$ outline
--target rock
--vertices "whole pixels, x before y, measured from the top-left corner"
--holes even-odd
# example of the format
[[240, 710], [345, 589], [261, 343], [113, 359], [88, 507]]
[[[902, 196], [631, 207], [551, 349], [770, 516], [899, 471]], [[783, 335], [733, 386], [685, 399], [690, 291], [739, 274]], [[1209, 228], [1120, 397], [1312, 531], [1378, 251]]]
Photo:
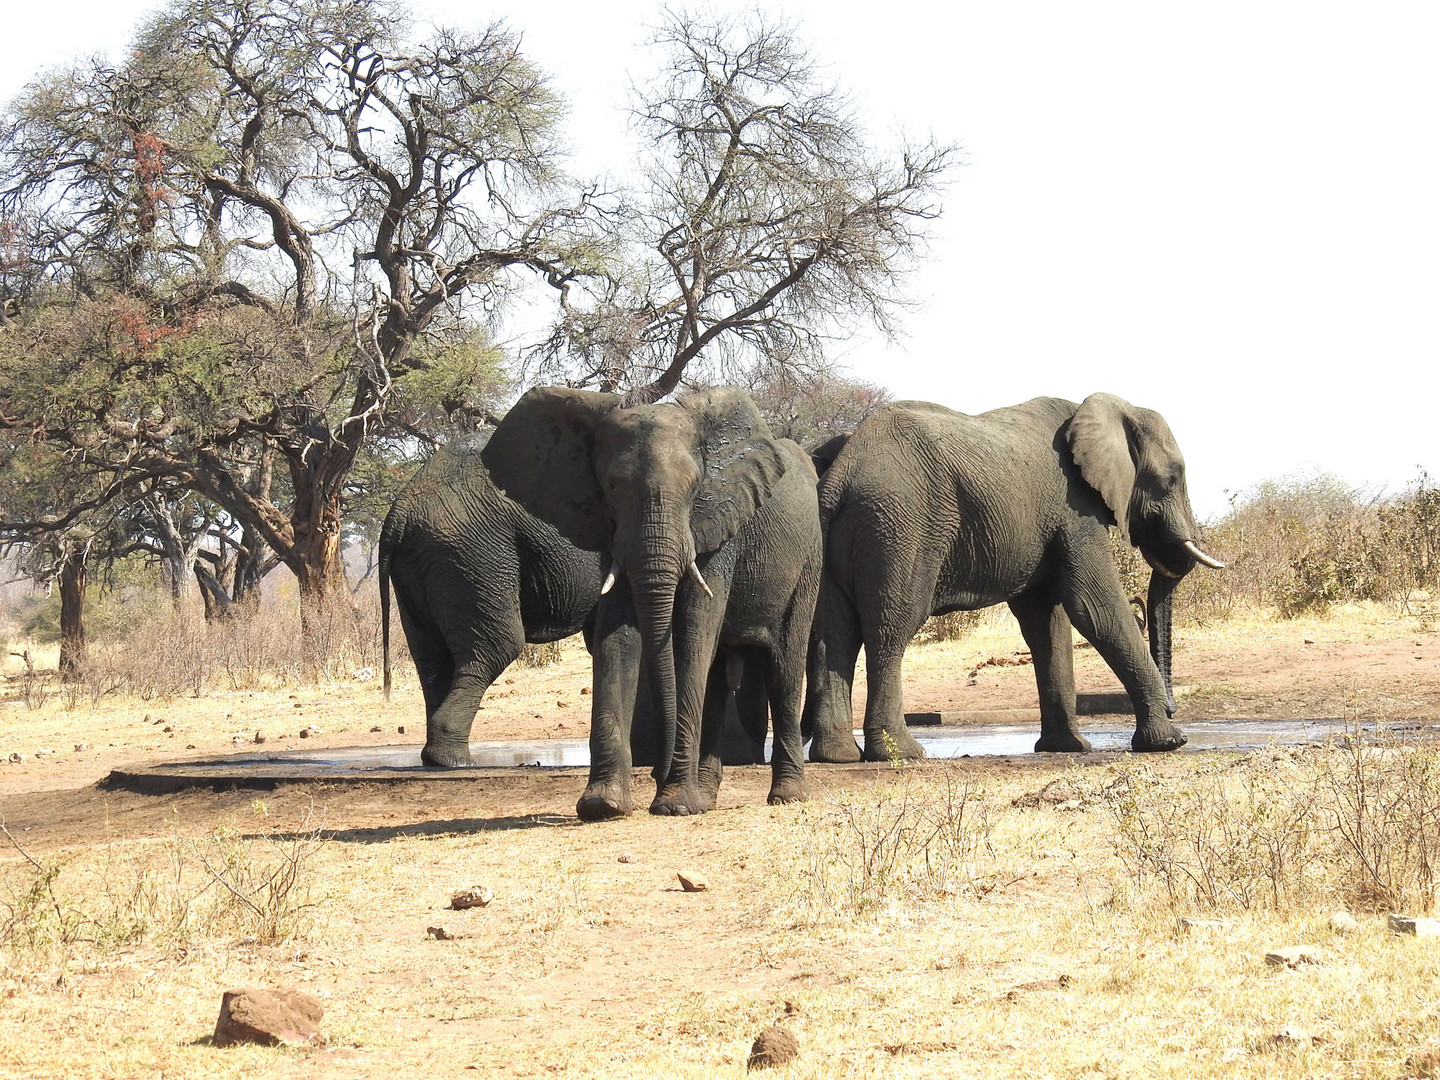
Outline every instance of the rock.
[[373, 725], [370, 729], [370, 733], [378, 733], [383, 731], [382, 726], [378, 725]]
[[41, 749], [35, 752], [35, 758], [38, 760], [52, 756], [52, 751], [45, 749]]
[[299, 733], [299, 737], [303, 739], [309, 738], [311, 733], [309, 727], [302, 729]]
[[1265, 957], [1266, 963], [1275, 966], [1285, 966], [1293, 969], [1305, 964], [1317, 964], [1321, 962], [1319, 950], [1315, 946], [1302, 945], [1278, 949], [1267, 953]]
[[300, 731], [299, 736], [305, 738], [315, 737], [324, 734], [323, 729], [310, 725]]
[[1304, 638], [1302, 643], [1306, 645], [1311, 645], [1315, 644], [1315, 640], [1307, 637], [1308, 638]]
[[1358, 922], [1346, 911], [1337, 911], [1330, 916], [1329, 924], [1336, 933], [1346, 935], [1356, 932], [1360, 927]]
[[1394, 933], [1418, 936], [1433, 936], [1440, 935], [1440, 919], [1432, 918], [1414, 918], [1390, 914], [1387, 919], [1388, 928]]
[[1073, 781], [1065, 777], [1061, 777], [1047, 783], [1036, 791], [1016, 797], [1012, 802], [1012, 806], [1019, 808], [1031, 808], [1042, 805], [1049, 805], [1058, 809], [1068, 809], [1077, 808], [1083, 805], [1083, 794]]
[[579, 695], [590, 695], [592, 692], [590, 686], [585, 686], [579, 689]]
[[74, 749], [76, 753], [86, 752], [90, 750], [89, 744], [85, 743], [78, 744], [75, 744]]
[[258, 730], [254, 733], [253, 740], [254, 744], [262, 744], [267, 741], [267, 737], [262, 730]]
[[708, 880], [701, 872], [690, 870], [686, 870], [676, 873], [684, 892], [708, 891]]
[[461, 910], [478, 907], [482, 908], [488, 906], [494, 897], [491, 891], [486, 885], [478, 885], [456, 893], [451, 897], [451, 908], [455, 910]]
[[1177, 930], [1183, 934], [1192, 934], [1225, 929], [1229, 925], [1228, 920], [1187, 916], [1178, 916], [1176, 922]]
[[406, 729], [404, 725], [399, 725], [397, 728], [397, 733], [402, 735], [406, 733]]
[[1311, 1046], [1324, 1041], [1320, 1036], [1299, 1025], [1288, 1025], [1270, 1037], [1269, 1042], [1272, 1046], [1280, 1047], [1285, 1046]]
[[566, 709], [570, 707], [569, 703], [563, 699], [559, 699], [556, 702], [557, 709], [558, 708]]
[[162, 728], [162, 733], [173, 733], [174, 729], [172, 725], [167, 725]]
[[12, 763], [21, 763], [26, 760], [25, 755], [19, 752], [13, 752], [8, 756], [8, 761]]
[[429, 926], [426, 931], [427, 935], [431, 938], [444, 941], [457, 940], [465, 935], [459, 935], [452, 932], [442, 926]]
[[324, 1010], [318, 998], [304, 991], [292, 987], [279, 989], [247, 988], [224, 992], [213, 1039], [215, 1046], [227, 1046], [246, 1041], [272, 1046], [279, 1043], [301, 1044], [321, 1041], [319, 1026]]
[[238, 746], [244, 744], [246, 740], [240, 735], [236, 735], [232, 737], [232, 745]]
[[624, 864], [634, 863], [636, 861], [634, 856], [628, 853], [624, 853], [618, 856], [617, 862]]
[[190, 743], [186, 743], [186, 750], [192, 750], [197, 749], [196, 744]]
[[1429, 1080], [1440, 1076], [1440, 1048], [1432, 1046], [1412, 1054], [1406, 1061], [1406, 1075]]
[[758, 1037], [754, 1041], [748, 1061], [748, 1069], [753, 1070], [774, 1067], [798, 1057], [799, 1049], [798, 1041], [792, 1032], [778, 1025], [771, 1025], [761, 1031]]

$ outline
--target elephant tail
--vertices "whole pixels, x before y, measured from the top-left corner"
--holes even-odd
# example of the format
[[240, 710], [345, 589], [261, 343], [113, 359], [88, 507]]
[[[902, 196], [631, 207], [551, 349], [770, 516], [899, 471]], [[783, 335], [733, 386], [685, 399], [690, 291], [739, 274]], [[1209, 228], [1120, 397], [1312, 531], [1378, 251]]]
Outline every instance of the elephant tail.
[[382, 552], [378, 573], [381, 613], [382, 647], [382, 673], [384, 698], [388, 702], [391, 698], [392, 679], [390, 657], [390, 581], [388, 552]]

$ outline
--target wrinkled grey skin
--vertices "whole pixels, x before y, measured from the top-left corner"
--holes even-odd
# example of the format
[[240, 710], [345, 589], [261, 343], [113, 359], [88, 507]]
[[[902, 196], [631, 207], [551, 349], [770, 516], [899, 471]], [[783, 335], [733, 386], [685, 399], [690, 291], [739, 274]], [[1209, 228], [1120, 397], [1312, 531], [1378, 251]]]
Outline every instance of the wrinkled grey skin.
[[[418, 673], [426, 705], [427, 733], [421, 761], [436, 768], [472, 766], [469, 743], [475, 715], [489, 686], [519, 654], [524, 643], [545, 643], [584, 631], [589, 645], [602, 577], [601, 556], [575, 548], [551, 526], [529, 514], [495, 488], [479, 454], [491, 434], [487, 431], [455, 441], [438, 450], [396, 500], [382, 526], [379, 561], [386, 691], [390, 685], [388, 596], [393, 583], [401, 621]], [[754, 676], [738, 689], [739, 716], [729, 711], [722, 748], [725, 764], [741, 764], [761, 761], [768, 718], [763, 697], [756, 703], [752, 684], [764, 685]], [[654, 724], [648, 713], [648, 694], [642, 694], [632, 730], [634, 760], [647, 765], [656, 760]], [[733, 681], [738, 683], [740, 668], [732, 663]]]
[[[773, 438], [748, 395], [730, 388], [690, 394], [674, 404], [621, 407], [617, 395], [544, 387], [527, 393], [501, 422], [483, 456], [496, 482], [507, 494], [584, 549], [603, 552], [619, 571], [614, 588], [603, 597], [597, 614], [590, 781], [576, 808], [584, 820], [632, 812], [629, 724], [637, 670], [649, 686], [661, 748], [652, 813], [688, 815], [713, 808], [721, 777], [717, 707], [735, 676], [735, 656], [747, 672], [762, 672], [774, 727], [770, 803], [804, 799], [803, 755], [799, 729], [806, 646], [818, 584], [821, 550], [814, 468], [796, 444]], [[713, 595], [708, 597], [688, 570], [693, 560]]]
[[[1184, 543], [1200, 539], [1185, 487], [1183, 458], [1163, 417], [1107, 394], [1095, 394], [1081, 405], [1046, 397], [972, 417], [926, 402], [893, 402], [867, 417], [839, 451], [819, 487], [827, 553], [813, 643], [805, 716], [812, 761], [855, 761], [862, 755], [852, 736], [851, 690], [859, 648], [866, 649], [868, 685], [864, 759], [924, 756], [904, 725], [900, 674], [904, 649], [927, 616], [1008, 602], [1032, 651], [1042, 714], [1037, 751], [1085, 751], [1091, 746], [1076, 726], [1071, 626], [1090, 641], [1123, 683], [1135, 708], [1134, 750], [1174, 750], [1187, 740], [1175, 724], [1169, 681], [1170, 597], [1176, 583], [1197, 562]], [[1151, 564], [1152, 657], [1134, 619], [1111, 554], [1108, 526], [1114, 524]]]
[[390, 584], [394, 586], [401, 623], [419, 676], [426, 707], [427, 728], [422, 760], [427, 766], [460, 767], [473, 765], [468, 744], [475, 714], [487, 689], [527, 643], [551, 642], [590, 628], [604, 570], [598, 555], [575, 548], [551, 526], [527, 513], [496, 489], [480, 457], [489, 431], [442, 446], [398, 497], [381, 528], [379, 566], [385, 651], [385, 681], [389, 689], [388, 621]]

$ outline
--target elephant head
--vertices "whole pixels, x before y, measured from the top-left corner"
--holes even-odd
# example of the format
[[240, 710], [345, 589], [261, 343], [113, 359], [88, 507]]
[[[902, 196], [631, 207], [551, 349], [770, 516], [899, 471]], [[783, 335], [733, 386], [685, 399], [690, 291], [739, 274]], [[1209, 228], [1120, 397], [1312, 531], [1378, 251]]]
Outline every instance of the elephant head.
[[697, 588], [710, 593], [696, 560], [717, 549], [740, 530], [769, 495], [786, 468], [783, 454], [748, 394], [729, 388], [684, 395], [677, 403], [622, 408], [619, 396], [561, 388], [537, 388], [523, 395], [498, 427], [482, 455], [496, 485], [537, 517], [549, 522], [580, 548], [609, 553], [613, 566], [602, 590], [607, 592], [621, 571], [630, 582], [654, 706], [663, 734], [659, 760], [663, 772], [673, 754], [676, 719], [676, 674], [671, 629], [677, 591], [688, 573]]
[[1171, 602], [1177, 582], [1198, 563], [1220, 570], [1225, 565], [1202, 551], [1197, 544], [1199, 531], [1187, 496], [1184, 461], [1167, 423], [1158, 412], [1133, 406], [1115, 395], [1099, 393], [1088, 396], [1073, 415], [1065, 438], [1083, 479], [1099, 494], [1124, 539], [1139, 549], [1152, 570], [1149, 588], [1150, 650], [1165, 684], [1169, 713], [1175, 714], [1171, 677]]

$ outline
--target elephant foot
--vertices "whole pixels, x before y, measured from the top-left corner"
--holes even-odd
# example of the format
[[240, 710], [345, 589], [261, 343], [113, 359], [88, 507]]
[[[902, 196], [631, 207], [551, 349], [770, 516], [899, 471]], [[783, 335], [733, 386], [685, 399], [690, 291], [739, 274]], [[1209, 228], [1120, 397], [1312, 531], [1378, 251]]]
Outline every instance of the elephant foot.
[[1187, 738], [1176, 725], [1167, 721], [1153, 721], [1147, 724], [1138, 724], [1132, 739], [1132, 750], [1136, 752], [1162, 752], [1175, 750], [1187, 743]]
[[847, 729], [844, 733], [817, 732], [812, 741], [809, 752], [809, 761], [819, 763], [853, 763], [861, 760], [861, 749]]
[[1048, 731], [1042, 728], [1042, 732], [1034, 747], [1034, 752], [1067, 753], [1080, 753], [1092, 751], [1092, 743], [1074, 728], [1058, 728]]
[[807, 801], [809, 797], [809, 792], [802, 778], [794, 777], [774, 780], [766, 801], [770, 805], [777, 805]]
[[713, 798], [707, 799], [704, 793], [695, 785], [685, 785], [680, 787], [666, 788], [657, 794], [649, 809], [651, 814], [666, 816], [684, 816], [702, 813], [713, 808], [714, 802]]
[[907, 730], [902, 728], [897, 732], [884, 728], [874, 740], [867, 734], [863, 760], [874, 762], [881, 762], [901, 760], [918, 760], [926, 757], [925, 751]]
[[421, 753], [422, 764], [429, 767], [442, 768], [470, 768], [476, 766], [467, 745], [457, 746], [433, 746], [427, 742]]
[[594, 821], [605, 820], [628, 815], [633, 811], [634, 805], [628, 791], [619, 785], [596, 783], [589, 784], [576, 805], [577, 816], [583, 821]]

